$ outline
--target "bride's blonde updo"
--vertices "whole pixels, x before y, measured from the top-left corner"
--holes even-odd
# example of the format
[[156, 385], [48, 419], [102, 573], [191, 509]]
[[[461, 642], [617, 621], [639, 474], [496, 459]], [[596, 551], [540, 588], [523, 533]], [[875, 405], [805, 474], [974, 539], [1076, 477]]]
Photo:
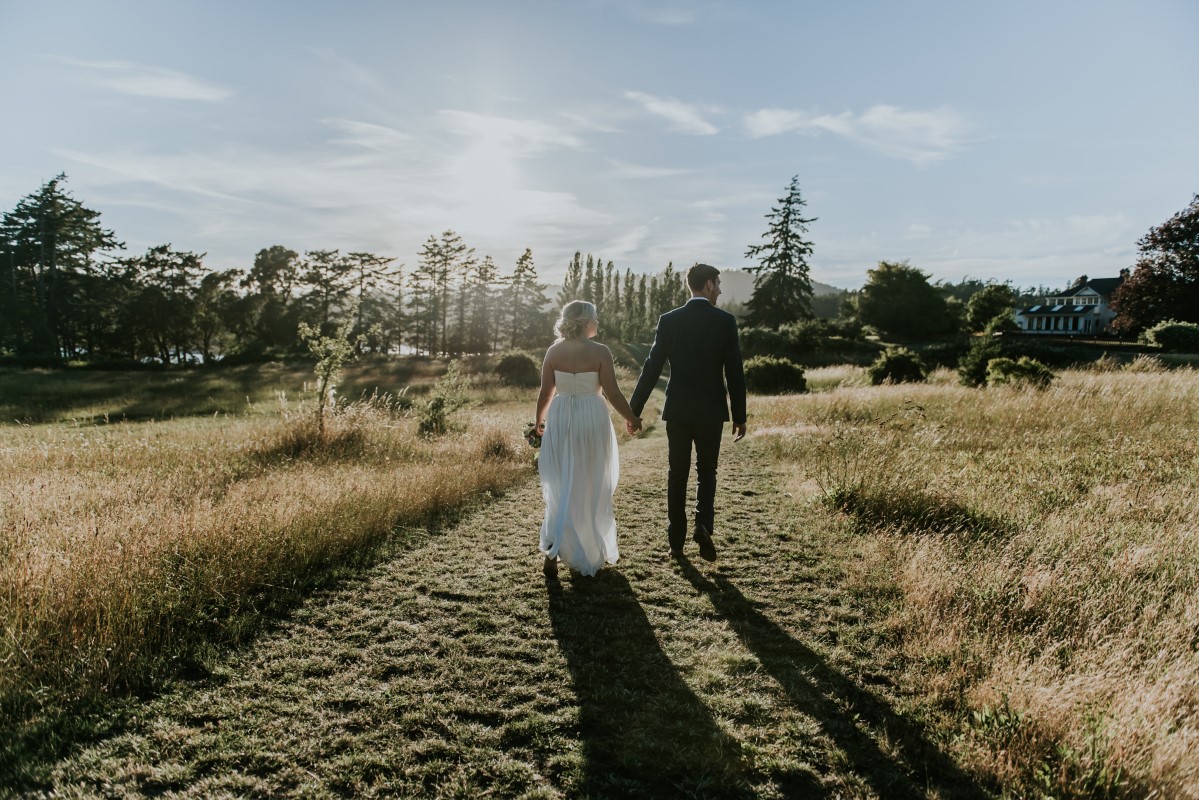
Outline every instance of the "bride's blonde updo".
[[559, 317], [554, 326], [555, 333], [562, 339], [570, 339], [583, 337], [588, 322], [597, 318], [596, 308], [591, 302], [576, 300], [565, 305], [562, 309]]

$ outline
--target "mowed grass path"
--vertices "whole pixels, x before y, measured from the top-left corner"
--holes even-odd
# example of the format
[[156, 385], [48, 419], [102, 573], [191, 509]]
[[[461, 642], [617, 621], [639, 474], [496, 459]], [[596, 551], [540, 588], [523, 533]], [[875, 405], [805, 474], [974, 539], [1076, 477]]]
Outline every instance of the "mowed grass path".
[[536, 546], [543, 501], [535, 478], [445, 530], [420, 538], [396, 557], [312, 599], [211, 672], [136, 706], [110, 737], [81, 745], [66, 759], [42, 771], [45, 793], [58, 796], [323, 797], [991, 797], [955, 765], [917, 720], [920, 709], [896, 687], [900, 658], [882, 621], [889, 601], [885, 580], [863, 579], [851, 537], [801, 500], [784, 495], [771, 458], [753, 438], [723, 447], [717, 512], [719, 561], [710, 566], [688, 542], [690, 560], [676, 564], [665, 557], [665, 436], [660, 429], [622, 446], [622, 475], [616, 502], [622, 560], [591, 579], [563, 571], [557, 580], [544, 579]]

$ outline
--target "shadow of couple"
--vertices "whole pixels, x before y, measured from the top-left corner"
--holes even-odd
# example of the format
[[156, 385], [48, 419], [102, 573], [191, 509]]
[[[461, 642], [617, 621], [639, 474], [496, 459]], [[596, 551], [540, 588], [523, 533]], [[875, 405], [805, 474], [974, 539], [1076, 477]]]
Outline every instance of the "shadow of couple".
[[[710, 710], [683, 679], [665, 651], [626, 578], [617, 570], [605, 569], [591, 579], [573, 581], [567, 586], [547, 578], [551, 625], [569, 666], [580, 709], [577, 734], [583, 745], [583, 776], [576, 794], [588, 797], [754, 797], [769, 784], [784, 797], [817, 798], [836, 792], [838, 787], [822, 783], [818, 770], [832, 771], [831, 766], [772, 763], [751, 769], [739, 743], [721, 728]], [[733, 583], [720, 574], [706, 575], [685, 559], [679, 562], [684, 577], [708, 600], [784, 693], [787, 702], [813, 720], [832, 745], [843, 752], [847, 770], [879, 797], [985, 798], [990, 796], [937, 746], [919, 724], [898, 714], [886, 701], [854, 682], [760, 611]]]

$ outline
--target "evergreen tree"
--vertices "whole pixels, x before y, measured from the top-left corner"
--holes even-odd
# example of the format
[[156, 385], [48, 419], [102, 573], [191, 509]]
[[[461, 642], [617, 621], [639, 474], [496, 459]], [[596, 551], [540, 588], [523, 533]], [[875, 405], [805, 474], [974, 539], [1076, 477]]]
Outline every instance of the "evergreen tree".
[[[112, 232], [101, 227], [98, 212], [86, 207], [64, 190], [65, 174], [59, 174], [36, 192], [23, 198], [12, 211], [4, 213], [0, 228], [0, 348], [60, 357], [80, 356], [85, 347], [88, 314], [84, 307], [97, 281], [104, 279], [103, 257], [123, 248]], [[93, 308], [92, 325], [100, 324]]]
[[581, 253], [577, 251], [568, 265], [557, 300], [559, 308], [574, 300], [582, 299], [583, 266]]
[[460, 236], [452, 230], [445, 230], [439, 240], [431, 236], [419, 253], [421, 280], [430, 283], [432, 294], [424, 303], [426, 314], [432, 314], [436, 329], [428, 351], [435, 354], [449, 354], [449, 345], [452, 290], [457, 281], [474, 262], [474, 249], [467, 247]]
[[938, 290], [929, 283], [927, 274], [905, 262], [880, 261], [877, 268], [867, 271], [868, 279], [857, 298], [857, 311], [861, 322], [874, 327], [885, 334], [902, 337], [915, 337], [943, 334], [953, 329], [946, 300]]
[[352, 296], [357, 310], [349, 339], [359, 347], [369, 347], [377, 352], [387, 352], [386, 329], [395, 318], [393, 293], [400, 282], [400, 271], [391, 266], [396, 258], [375, 255], [368, 252], [351, 252], [346, 257]]
[[757, 262], [746, 269], [754, 275], [754, 290], [747, 304], [749, 325], [776, 329], [785, 324], [811, 317], [812, 288], [810, 283], [808, 259], [813, 251], [813, 244], [804, 238], [809, 224], [817, 218], [804, 218], [801, 213], [805, 203], [800, 194], [798, 176], [794, 176], [785, 195], [766, 217], [770, 222], [767, 232], [762, 235], [766, 242], [748, 247], [745, 257]]
[[345, 308], [352, 293], [355, 276], [353, 263], [335, 249], [307, 251], [299, 267], [299, 285], [308, 290], [301, 298], [307, 320], [312, 325], [323, 335], [332, 333], [339, 325], [335, 319]]
[[505, 319], [509, 345], [514, 348], [539, 347], [547, 343], [552, 337], [545, 307], [549, 301], [544, 293], [547, 286], [539, 282], [531, 250], [527, 248], [517, 262], [505, 293]]
[[247, 290], [247, 294], [237, 302], [233, 325], [240, 341], [240, 348], [244, 351], [285, 352], [296, 348], [300, 309], [294, 299], [295, 288], [299, 280], [300, 254], [279, 244], [258, 251], [251, 268], [241, 281], [242, 288]]
[[639, 327], [638, 329], [641, 334], [640, 339], [648, 339], [651, 331], [653, 331], [656, 324], [656, 317], [651, 316], [649, 305], [650, 289], [648, 276], [643, 273], [638, 280], [634, 308]]
[[196, 343], [205, 363], [211, 363], [217, 355], [225, 352], [231, 331], [231, 318], [238, 299], [233, 287], [240, 273], [237, 269], [206, 273], [200, 278], [195, 297], [194, 324]]
[[150, 248], [145, 255], [127, 260], [141, 287], [135, 301], [143, 353], [156, 355], [163, 363], [185, 363], [196, 344], [196, 290], [201, 277], [205, 271], [202, 264], [203, 254], [174, 250], [169, 243]]
[[595, 258], [589, 253], [586, 258], [584, 274], [580, 297], [575, 299], [581, 299], [585, 301], [595, 303], [596, 271]]
[[631, 270], [627, 269], [623, 279], [621, 313], [621, 338], [625, 341], [637, 341], [640, 336], [639, 324], [640, 317], [636, 312], [636, 280]]

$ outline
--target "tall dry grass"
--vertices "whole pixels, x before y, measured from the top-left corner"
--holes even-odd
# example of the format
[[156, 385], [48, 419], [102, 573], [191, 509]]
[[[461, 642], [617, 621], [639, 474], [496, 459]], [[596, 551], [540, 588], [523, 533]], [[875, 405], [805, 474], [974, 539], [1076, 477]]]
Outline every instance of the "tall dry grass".
[[520, 438], [522, 415], [517, 407], [492, 409], [467, 422], [467, 432], [430, 440], [416, 436], [416, 421], [405, 417], [397, 403], [378, 398], [342, 409], [329, 423], [327, 440], [318, 440], [314, 419], [307, 409], [292, 408], [272, 417], [215, 418], [100, 426], [4, 427], [0, 434], [0, 697], [11, 720], [50, 701], [67, 704], [111, 691], [147, 686], [204, 656], [211, 647], [240, 639], [254, 630], [272, 608], [293, 602], [301, 591], [323, 581], [340, 566], [361, 562], [407, 527], [420, 535], [439, 514], [530, 475], [531, 453]]
[[973, 390], [949, 384], [846, 388], [803, 397], [752, 400], [751, 422], [772, 437], [778, 456], [802, 469], [808, 488], [861, 534], [864, 571], [889, 569], [904, 598], [895, 619], [916, 669], [911, 680], [964, 720], [969, 733], [958, 745], [963, 757], [1020, 796], [1121, 797], [1199, 797], [1199, 447], [1199, 373], [1186, 369], [1168, 372], [1140, 363], [1135, 370], [1063, 372], [1049, 391]]

